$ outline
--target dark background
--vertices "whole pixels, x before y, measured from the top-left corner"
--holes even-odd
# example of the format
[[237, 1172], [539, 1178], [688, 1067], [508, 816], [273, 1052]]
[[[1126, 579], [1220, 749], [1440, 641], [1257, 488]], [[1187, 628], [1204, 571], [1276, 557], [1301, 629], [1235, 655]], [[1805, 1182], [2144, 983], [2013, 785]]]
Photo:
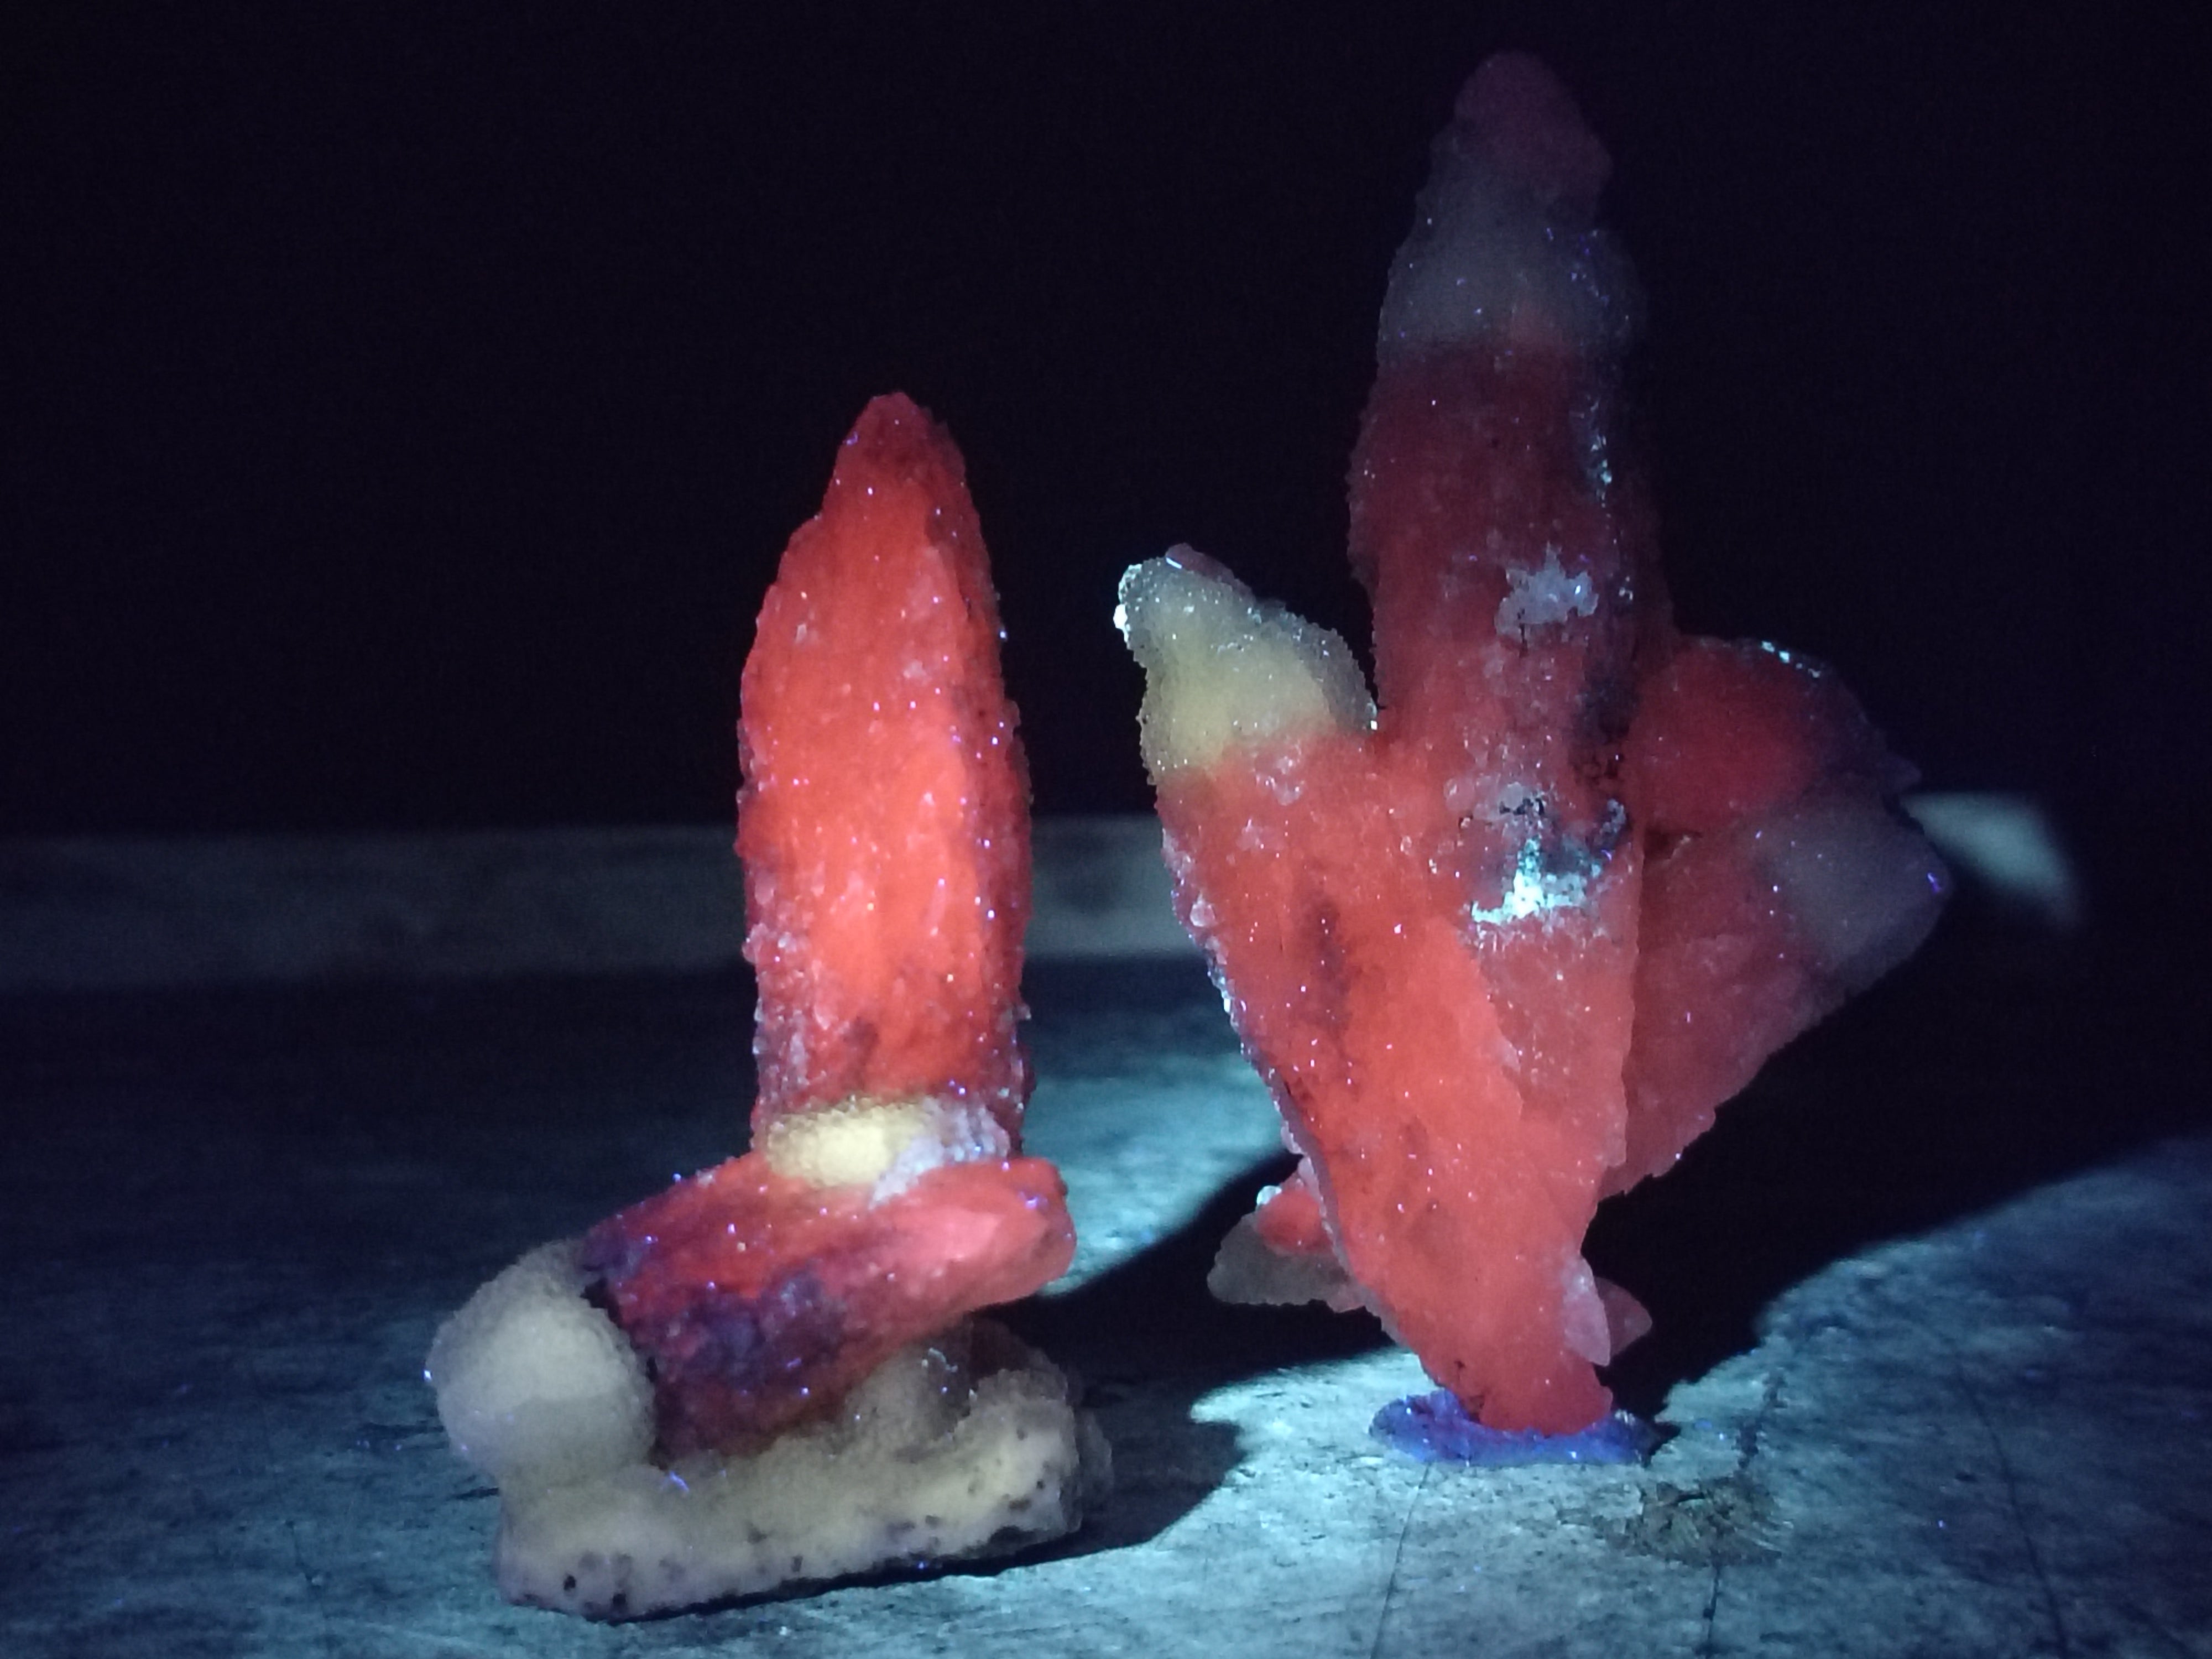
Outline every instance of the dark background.
[[1273, 594], [1364, 640], [1364, 607], [1343, 567], [1342, 476], [1365, 387], [1386, 265], [1460, 79], [1497, 46], [1533, 46], [1567, 78], [1618, 161], [1611, 206], [1651, 296], [1642, 380], [1680, 616], [1698, 631], [1767, 635], [1835, 661], [1936, 787], [2019, 787], [2081, 800], [2205, 789], [2206, 258], [2197, 60], [2124, 8], [1586, 3], [1246, 7], [1243, 5], [50, 7], [0, 32], [0, 833], [447, 827], [726, 817], [738, 665], [777, 551], [817, 502], [839, 439], [869, 395], [899, 387], [945, 418], [964, 450], [996, 567], [1041, 810], [1138, 809], [1147, 800], [1132, 737], [1139, 682], [1108, 622], [1122, 565], [1188, 539]]

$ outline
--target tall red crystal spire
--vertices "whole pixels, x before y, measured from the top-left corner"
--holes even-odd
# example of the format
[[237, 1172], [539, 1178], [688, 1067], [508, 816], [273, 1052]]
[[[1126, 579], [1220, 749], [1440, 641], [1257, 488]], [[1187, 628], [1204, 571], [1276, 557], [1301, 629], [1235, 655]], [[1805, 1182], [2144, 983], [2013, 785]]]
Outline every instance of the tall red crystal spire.
[[765, 602], [744, 674], [738, 850], [745, 867], [750, 927], [744, 951], [758, 977], [757, 1133], [781, 1114], [851, 1097], [957, 1097], [986, 1105], [1010, 1133], [1017, 1131], [1029, 1079], [1016, 1030], [1029, 870], [1026, 785], [1014, 711], [1000, 679], [999, 620], [981, 536], [958, 453], [941, 429], [903, 395], [872, 401], [843, 444], [820, 514], [794, 533]]

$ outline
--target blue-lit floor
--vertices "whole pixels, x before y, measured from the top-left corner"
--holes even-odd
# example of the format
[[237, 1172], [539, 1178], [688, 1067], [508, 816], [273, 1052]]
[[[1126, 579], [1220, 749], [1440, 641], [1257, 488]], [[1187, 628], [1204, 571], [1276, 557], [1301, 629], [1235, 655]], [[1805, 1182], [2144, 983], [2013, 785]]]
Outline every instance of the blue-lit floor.
[[0, 1197], [12, 1292], [0, 1380], [0, 1651], [26, 1658], [702, 1653], [1493, 1655], [2212, 1653], [2212, 1150], [2203, 1092], [2204, 973], [2095, 943], [2034, 944], [1968, 910], [1923, 959], [1778, 1063], [1680, 1170], [1601, 1219], [1593, 1259], [1650, 1304], [1660, 1327], [1619, 1369], [1623, 1398], [1680, 1431], [1646, 1468], [1474, 1471], [1412, 1463], [1368, 1438], [1375, 1409], [1423, 1381], [1365, 1319], [1216, 1307], [1200, 1283], [1215, 1238], [1279, 1165], [1272, 1116], [1194, 964], [1137, 963], [1037, 970], [1032, 1148], [1061, 1162], [1083, 1242], [1074, 1277], [1013, 1322], [1085, 1378], [1115, 1449], [1118, 1495], [1084, 1534], [1017, 1563], [610, 1627], [501, 1604], [485, 1565], [496, 1500], [445, 1447], [419, 1368], [435, 1322], [501, 1264], [729, 1152], [746, 1091], [747, 988], [734, 975], [453, 986], [21, 997], [0, 1005], [0, 1073], [13, 1121]]

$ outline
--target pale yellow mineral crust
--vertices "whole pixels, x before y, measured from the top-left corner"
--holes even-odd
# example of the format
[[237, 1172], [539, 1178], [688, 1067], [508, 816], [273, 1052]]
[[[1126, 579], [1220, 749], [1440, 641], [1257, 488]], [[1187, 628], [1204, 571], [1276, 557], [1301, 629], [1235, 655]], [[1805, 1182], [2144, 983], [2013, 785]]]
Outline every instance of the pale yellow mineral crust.
[[534, 1251], [488, 1284], [441, 1330], [428, 1363], [442, 1419], [457, 1449], [500, 1486], [501, 1518], [494, 1555], [498, 1584], [508, 1599], [598, 1619], [637, 1618], [813, 1581], [1006, 1553], [1071, 1533], [1106, 1488], [1107, 1449], [1058, 1370], [995, 1324], [975, 1320], [893, 1354], [824, 1418], [788, 1431], [750, 1455], [702, 1453], [663, 1463], [652, 1457], [652, 1400], [642, 1367], [618, 1328], [589, 1300], [573, 1244], [552, 1244]]

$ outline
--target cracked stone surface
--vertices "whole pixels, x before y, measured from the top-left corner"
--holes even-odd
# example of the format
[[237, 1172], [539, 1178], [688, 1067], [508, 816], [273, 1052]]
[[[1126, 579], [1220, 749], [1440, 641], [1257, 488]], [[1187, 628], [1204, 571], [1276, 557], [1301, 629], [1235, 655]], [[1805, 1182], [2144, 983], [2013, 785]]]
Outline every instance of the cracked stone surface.
[[0, 1233], [15, 1269], [0, 1383], [0, 1651], [27, 1658], [195, 1659], [200, 1655], [1148, 1654], [1270, 1650], [1318, 1655], [2212, 1655], [2212, 1122], [2207, 1122], [2203, 969], [2135, 933], [2033, 945], [1970, 904], [1922, 961], [1780, 1060], [1678, 1170], [1601, 1218], [1593, 1259], [1651, 1304], [1659, 1327], [1613, 1374], [1624, 1399], [1676, 1431], [1647, 1468], [1472, 1471], [1409, 1463], [1367, 1437], [1374, 1409], [1422, 1381], [1366, 1318], [1215, 1306], [1200, 1282], [1218, 1236], [1283, 1165], [1267, 1103], [1235, 1053], [1212, 991], [1188, 961], [1055, 965], [1031, 976], [1039, 1073], [1031, 1145], [1064, 1166], [1083, 1244], [1071, 1279], [1014, 1315], [1023, 1333], [1080, 1371], [1116, 1450], [1117, 1497], [1079, 1537], [994, 1570], [885, 1580], [631, 1626], [601, 1626], [501, 1603], [486, 1565], [495, 1498], [444, 1446], [419, 1370], [434, 1323], [502, 1262], [731, 1151], [749, 1092], [745, 983], [736, 975], [19, 997], [0, 1003], [0, 1081], [17, 1127], [0, 1176]]

